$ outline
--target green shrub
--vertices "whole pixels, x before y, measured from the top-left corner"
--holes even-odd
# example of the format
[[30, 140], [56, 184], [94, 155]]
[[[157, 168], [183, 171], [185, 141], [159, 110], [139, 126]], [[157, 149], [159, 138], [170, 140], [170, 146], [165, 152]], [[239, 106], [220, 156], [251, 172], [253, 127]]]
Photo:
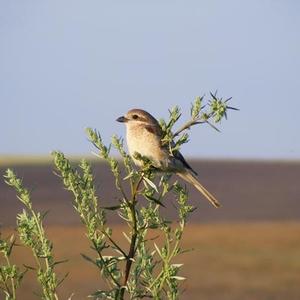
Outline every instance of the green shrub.
[[[53, 155], [56, 172], [61, 178], [64, 185], [73, 195], [73, 205], [86, 229], [86, 235], [95, 253], [93, 257], [82, 255], [84, 259], [91, 263], [97, 268], [107, 284], [105, 289], [100, 289], [89, 295], [94, 299], [134, 299], [150, 298], [159, 299], [178, 299], [180, 294], [180, 282], [186, 279], [179, 274], [183, 264], [174, 263], [174, 258], [187, 251], [181, 248], [181, 241], [188, 218], [195, 208], [188, 204], [188, 190], [177, 182], [171, 183], [171, 174], [158, 174], [153, 168], [148, 158], [139, 155], [135, 158], [144, 161], [144, 167], [138, 171], [134, 166], [132, 159], [124, 150], [122, 139], [113, 135], [110, 146], [105, 146], [98, 131], [88, 128], [87, 133], [88, 137], [97, 149], [97, 155], [107, 162], [115, 179], [115, 185], [120, 197], [118, 203], [110, 207], [101, 207], [101, 199], [96, 194], [95, 184], [90, 163], [85, 160], [81, 161], [78, 167], [74, 167], [63, 153], [55, 151]], [[30, 248], [37, 264], [29, 269], [35, 272], [42, 291], [41, 299], [49, 300], [58, 299], [57, 288], [64, 278], [58, 279], [55, 270], [56, 265], [61, 262], [54, 261], [52, 244], [46, 237], [43, 225], [43, 215], [33, 209], [29, 192], [12, 170], [8, 169], [5, 176], [6, 183], [16, 190], [18, 198], [24, 206], [24, 211], [17, 216], [17, 230], [21, 243]], [[235, 109], [228, 106], [228, 99], [224, 101], [211, 93], [211, 99], [207, 105], [203, 105], [203, 97], [196, 97], [191, 109], [191, 118], [177, 132], [172, 129], [182, 114], [177, 106], [170, 111], [169, 121], [159, 120], [163, 133], [162, 141], [168, 146], [171, 153], [179, 150], [182, 144], [188, 142], [188, 135], [186, 130], [197, 124], [208, 124], [218, 130], [215, 125], [227, 116], [228, 109]], [[9, 240], [0, 239], [0, 250], [5, 259], [5, 263], [0, 267], [0, 287], [6, 298], [12, 300], [17, 299], [16, 290], [29, 267], [21, 270], [10, 262], [10, 255], [15, 243], [13, 235]], [[114, 239], [114, 234], [106, 215], [107, 209], [115, 212], [128, 226], [128, 231], [123, 233], [128, 242], [128, 248], [122, 248], [118, 241]], [[177, 210], [177, 220], [169, 220], [163, 215], [161, 207], [171, 205], [165, 201], [167, 194], [172, 198]], [[115, 148], [121, 156], [121, 161], [111, 156], [111, 148]], [[153, 231], [155, 236], [163, 237], [159, 241], [153, 237]], [[146, 201], [139, 201], [142, 197]]]

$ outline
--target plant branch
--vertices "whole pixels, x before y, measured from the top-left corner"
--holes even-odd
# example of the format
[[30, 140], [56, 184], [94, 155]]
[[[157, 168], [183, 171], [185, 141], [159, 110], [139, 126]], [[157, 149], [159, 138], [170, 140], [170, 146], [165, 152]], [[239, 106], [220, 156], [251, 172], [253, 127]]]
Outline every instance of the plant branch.
[[[99, 256], [99, 257], [101, 260], [105, 269], [106, 269], [106, 271], [110, 276], [115, 285], [119, 287], [120, 289], [120, 285], [119, 282], [115, 279], [113, 275], [107, 267], [107, 266], [103, 257], [101, 251], [100, 251], [96, 248], [97, 246], [95, 242], [93, 240], [94, 246], [95, 248]], [[111, 289], [111, 287], [109, 281], [107, 281], [109, 286], [110, 286]]]
[[128, 257], [124, 250], [113, 240], [105, 230], [102, 230], [101, 233], [106, 236], [107, 239], [122, 253], [125, 258], [127, 258]]
[[203, 123], [205, 122], [199, 120], [201, 119], [199, 118], [195, 119], [193, 119], [187, 122], [181, 127], [173, 134], [173, 138], [177, 136], [182, 132], [185, 130], [190, 129], [192, 126]]
[[131, 241], [126, 263], [124, 280], [123, 285], [124, 288], [121, 291], [121, 296], [120, 300], [124, 298], [125, 288], [126, 285], [128, 280], [132, 263], [135, 253], [136, 247], [136, 243], [138, 232], [137, 224], [136, 211], [136, 199], [139, 187], [143, 179], [144, 174], [142, 174], [139, 179], [133, 190], [132, 197], [132, 201], [128, 202], [128, 204], [130, 209], [132, 220], [132, 230]]

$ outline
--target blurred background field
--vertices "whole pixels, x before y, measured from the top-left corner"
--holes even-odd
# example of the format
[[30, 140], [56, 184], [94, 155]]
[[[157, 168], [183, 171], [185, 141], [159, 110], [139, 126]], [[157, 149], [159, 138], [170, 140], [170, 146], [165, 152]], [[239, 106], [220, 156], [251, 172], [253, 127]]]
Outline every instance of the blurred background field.
[[[300, 162], [224, 161], [217, 160], [207, 161], [192, 160], [191, 162], [204, 184], [219, 197], [223, 205], [221, 209], [213, 209], [194, 189], [190, 189], [190, 202], [198, 207], [187, 227], [184, 239], [184, 247], [195, 249], [181, 256], [179, 261], [185, 263], [181, 274], [189, 279], [183, 283], [183, 299], [231, 299], [273, 299], [299, 299], [300, 291], [300, 207], [299, 194]], [[60, 275], [70, 272], [60, 291], [63, 300], [73, 292], [75, 300], [85, 299], [85, 296], [104, 285], [94, 267], [81, 257], [80, 253], [91, 253], [78, 217], [74, 211], [69, 193], [63, 189], [60, 179], [53, 173], [52, 165], [45, 160], [43, 164], [17, 163], [14, 168], [18, 175], [24, 180], [24, 184], [31, 189], [34, 206], [38, 211], [49, 211], [45, 220], [47, 233], [54, 243], [54, 253], [57, 260], [68, 259], [67, 263], [60, 265], [58, 269]], [[3, 235], [13, 232], [16, 214], [22, 209], [13, 191], [1, 181], [0, 186], [1, 204], [0, 217]], [[113, 186], [112, 177], [106, 165], [94, 161], [93, 165], [100, 205], [116, 204], [119, 196]], [[19, 292], [22, 300], [39, 299], [31, 291], [39, 291], [29, 271]], [[31, 256], [27, 249], [18, 246], [14, 254], [14, 260], [20, 264], [31, 264]], [[129, 229], [111, 213], [112, 226], [117, 237], [127, 245], [121, 232]], [[166, 208], [162, 208], [162, 212], [172, 220], [175, 216], [174, 204], [170, 198]], [[2, 164], [0, 170], [3, 175], [6, 166]]]
[[[193, 167], [199, 174], [200, 181], [219, 198], [223, 205], [222, 209], [214, 209], [195, 189], [190, 188], [191, 203], [199, 208], [193, 214], [191, 221], [200, 223], [209, 222], [280, 221], [300, 220], [300, 188], [299, 184], [300, 172], [300, 162], [292, 161], [288, 162], [256, 161], [188, 160]], [[44, 158], [44, 164], [38, 164], [39, 159], [32, 165], [28, 159], [26, 164], [19, 164], [14, 167], [14, 163], [0, 166], [0, 170], [3, 175], [5, 168], [9, 166], [14, 168], [19, 177], [23, 178], [23, 183], [32, 190], [32, 196], [35, 201], [35, 207], [39, 210], [44, 211], [51, 210], [46, 219], [49, 224], [78, 225], [79, 221], [71, 205], [71, 195], [63, 188], [59, 177], [54, 174], [53, 166]], [[118, 204], [119, 194], [115, 191], [113, 177], [107, 164], [94, 161], [93, 170], [96, 178], [95, 182], [101, 205], [106, 206]], [[21, 208], [13, 190], [4, 184], [4, 180], [0, 181], [1, 203], [0, 220], [3, 225], [10, 226], [14, 224], [14, 217]], [[175, 210], [171, 202], [167, 210], [162, 208], [164, 215], [174, 218]], [[119, 220], [112, 214], [111, 217], [115, 223]], [[74, 163], [79, 162], [74, 159]]]
[[[183, 246], [194, 250], [179, 257], [180, 263], [184, 263], [181, 275], [187, 277], [187, 281], [182, 283], [184, 291], [181, 299], [236, 300], [264, 300], [268, 299], [277, 300], [287, 299], [298, 300], [300, 293], [299, 281], [300, 271], [299, 251], [300, 247], [300, 224], [295, 222], [257, 222], [253, 223], [215, 224], [192, 224], [187, 227]], [[54, 243], [54, 252], [57, 259], [70, 259], [67, 263], [59, 265], [57, 269], [61, 278], [68, 271], [69, 275], [59, 290], [60, 299], [65, 299], [74, 292], [73, 300], [87, 299], [86, 295], [102, 287], [103, 284], [94, 266], [83, 259], [79, 253], [92, 254], [82, 229], [77, 226], [51, 226], [47, 228], [48, 235]], [[35, 280], [29, 272], [26, 276], [19, 292], [20, 299], [24, 300], [39, 299], [32, 291], [38, 292]], [[13, 257], [18, 264], [31, 264], [32, 258], [27, 249], [17, 248]], [[114, 234], [126, 243], [121, 233], [126, 227], [114, 225]], [[12, 231], [4, 230], [4, 234]]]

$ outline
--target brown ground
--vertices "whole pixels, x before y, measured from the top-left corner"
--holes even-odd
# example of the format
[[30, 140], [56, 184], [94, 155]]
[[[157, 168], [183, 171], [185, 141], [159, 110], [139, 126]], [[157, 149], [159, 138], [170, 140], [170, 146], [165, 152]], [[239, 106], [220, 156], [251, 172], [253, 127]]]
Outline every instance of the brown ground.
[[[221, 200], [223, 207], [219, 210], [210, 207], [204, 199], [200, 198], [195, 190], [191, 189], [191, 202], [198, 207], [185, 234], [184, 247], [196, 249], [182, 256], [181, 260], [184, 264], [182, 275], [188, 278], [184, 286], [186, 290], [181, 299], [232, 300], [279, 300], [286, 299], [293, 300], [300, 299], [300, 189], [299, 181], [300, 175], [300, 163], [226, 162], [190, 162], [200, 174], [201, 181]], [[51, 167], [44, 165], [27, 166], [14, 168], [27, 186], [32, 189], [32, 196], [35, 208], [42, 211], [50, 210], [46, 220], [47, 233], [54, 244], [54, 253], [58, 260], [69, 258], [68, 262], [58, 267], [59, 273], [71, 272], [60, 290], [61, 299], [65, 299], [74, 291], [74, 300], [86, 299], [86, 295], [101, 287], [101, 282], [95, 268], [80, 257], [80, 253], [89, 253], [89, 247], [77, 216], [73, 211], [69, 194], [62, 187], [60, 180], [52, 172]], [[21, 206], [16, 199], [13, 191], [0, 180], [0, 222], [4, 227], [14, 226], [16, 213], [20, 212]], [[103, 205], [107, 203], [117, 203], [118, 194], [112, 191], [112, 182], [106, 168], [99, 164], [94, 168]], [[30, 274], [27, 274], [19, 293], [19, 300], [40, 299], [31, 293], [36, 290], [35, 282]], [[20, 264], [31, 264], [29, 251], [20, 247], [14, 254], [14, 261]], [[126, 228], [117, 223], [117, 219], [112, 215], [116, 235]], [[173, 219], [174, 213], [171, 203], [164, 213]], [[4, 172], [5, 167], [0, 167], [0, 173]], [[3, 229], [5, 236], [9, 229]]]
[[[287, 222], [275, 223], [250, 223], [191, 225], [186, 230], [184, 241], [184, 247], [196, 249], [183, 255], [176, 261], [184, 264], [181, 274], [189, 279], [183, 284], [184, 293], [180, 299], [184, 300], [192, 299], [221, 300], [281, 300], [285, 299], [294, 300], [300, 300], [300, 223]], [[58, 260], [69, 258], [68, 262], [57, 267], [60, 276], [67, 272], [71, 272], [60, 289], [59, 293], [62, 299], [66, 299], [71, 293], [75, 293], [73, 300], [87, 299], [85, 296], [103, 286], [95, 267], [81, 258], [80, 253], [90, 254], [87, 242], [82, 229], [76, 226], [66, 227], [51, 226], [47, 230], [48, 235], [54, 243], [54, 252]], [[20, 300], [29, 300], [40, 299], [31, 292], [38, 291], [33, 277], [28, 273], [19, 291]], [[20, 264], [31, 264], [31, 256], [28, 250], [20, 248], [14, 253], [14, 261]], [[117, 239], [122, 240], [121, 231], [126, 228], [116, 224], [114, 228]]]

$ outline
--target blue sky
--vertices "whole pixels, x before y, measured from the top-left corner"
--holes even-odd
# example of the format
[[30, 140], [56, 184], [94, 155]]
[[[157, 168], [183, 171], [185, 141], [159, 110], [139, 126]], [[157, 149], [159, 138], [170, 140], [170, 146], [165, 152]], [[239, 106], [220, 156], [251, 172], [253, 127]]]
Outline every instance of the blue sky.
[[197, 96], [217, 90], [220, 97], [233, 97], [232, 105], [240, 108], [240, 112], [230, 112], [229, 120], [221, 124], [221, 134], [204, 125], [193, 129], [190, 142], [181, 150], [186, 156], [218, 158], [267, 158], [300, 159], [299, 121], [300, 103], [298, 94], [300, 85], [300, 1], [263, 0], [243, 1], [79, 1], [75, 0], [23, 1], [0, 1], [0, 94], [1, 108], [0, 123], [1, 129], [0, 154], [48, 154], [53, 150], [61, 150], [69, 154], [88, 154], [92, 148], [86, 139], [84, 128], [88, 126], [99, 129], [106, 143], [114, 133], [124, 137], [125, 129], [115, 119], [131, 108], [144, 108], [157, 117], [167, 117], [169, 108], [177, 104], [183, 109], [183, 119], [188, 117], [191, 101]]

